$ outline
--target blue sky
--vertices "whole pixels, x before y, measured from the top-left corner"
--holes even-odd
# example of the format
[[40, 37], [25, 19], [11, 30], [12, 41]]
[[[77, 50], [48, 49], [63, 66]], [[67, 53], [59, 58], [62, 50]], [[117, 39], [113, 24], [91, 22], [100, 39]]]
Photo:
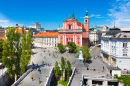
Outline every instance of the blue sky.
[[90, 18], [90, 26], [96, 26], [107, 25], [112, 28], [115, 20], [116, 27], [130, 27], [130, 1], [128, 0], [0, 0], [0, 26], [15, 26], [16, 22], [17, 23], [21, 26], [23, 26], [23, 25], [27, 27], [29, 26], [33, 26], [33, 24], [37, 21], [41, 24], [43, 28], [48, 29], [57, 29], [58, 27], [63, 25], [63, 20], [69, 18], [69, 15], [72, 15], [73, 11], [74, 11], [75, 16], [79, 22], [85, 23], [83, 18], [85, 15], [86, 9], [86, 7]]

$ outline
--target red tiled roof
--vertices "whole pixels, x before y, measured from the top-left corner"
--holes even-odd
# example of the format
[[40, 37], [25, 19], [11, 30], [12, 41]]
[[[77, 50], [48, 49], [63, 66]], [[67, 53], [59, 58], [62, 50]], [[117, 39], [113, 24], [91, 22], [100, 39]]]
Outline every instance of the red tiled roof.
[[0, 37], [4, 37], [5, 35], [5, 31], [0, 31]]
[[78, 24], [76, 25], [81, 26], [81, 24], [82, 24], [82, 28], [84, 28], [84, 25], [81, 23], [79, 22], [76, 23]]
[[58, 32], [40, 32], [35, 35], [33, 36], [36, 37], [58, 37]]
[[[22, 33], [22, 29], [18, 29], [18, 31], [21, 35]], [[28, 32], [24, 30], [25, 34], [26, 33]], [[17, 32], [17, 29], [16, 30]]]
[[100, 30], [99, 33], [102, 33]]
[[89, 32], [92, 32], [92, 30], [89, 30]]

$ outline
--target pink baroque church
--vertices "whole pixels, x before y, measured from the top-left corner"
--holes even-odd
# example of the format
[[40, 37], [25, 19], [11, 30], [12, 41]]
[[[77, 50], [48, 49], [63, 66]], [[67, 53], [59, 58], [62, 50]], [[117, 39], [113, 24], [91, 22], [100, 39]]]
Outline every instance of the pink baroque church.
[[86, 10], [86, 14], [84, 18], [84, 24], [83, 24], [79, 22], [78, 21], [75, 17], [73, 12], [72, 17], [70, 16], [71, 17], [65, 20], [65, 18], [63, 22], [63, 27], [60, 27], [60, 24], [59, 27], [58, 37], [59, 39], [59, 43], [63, 43], [61, 44], [66, 45], [68, 41], [69, 42], [75, 42], [76, 45], [80, 46], [84, 46], [86, 43], [89, 47], [89, 35], [88, 37], [89, 33], [89, 20], [88, 13]]

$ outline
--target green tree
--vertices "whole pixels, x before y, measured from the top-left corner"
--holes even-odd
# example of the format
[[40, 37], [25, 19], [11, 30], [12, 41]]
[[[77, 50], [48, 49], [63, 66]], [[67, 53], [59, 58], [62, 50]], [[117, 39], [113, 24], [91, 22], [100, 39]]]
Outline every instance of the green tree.
[[54, 69], [54, 71], [56, 79], [57, 79], [58, 74], [60, 69], [59, 70], [58, 62], [56, 61]]
[[81, 48], [83, 56], [83, 57], [87, 62], [90, 58], [91, 60], [91, 56], [89, 52], [89, 48], [87, 46], [87, 44]]
[[58, 43], [58, 46], [57, 46], [59, 50], [59, 51], [63, 53], [65, 49], [65, 48], [62, 43]]
[[67, 80], [69, 80], [71, 69], [71, 65], [69, 59], [67, 62]]
[[18, 30], [20, 29], [17, 29], [15, 33], [15, 37], [14, 42], [15, 40], [14, 44], [15, 42], [15, 58], [16, 56], [14, 64], [15, 66], [15, 72], [17, 76], [18, 79], [20, 76], [19, 77], [20, 73], [20, 61], [21, 53], [22, 49], [20, 39], [20, 34]]
[[5, 40], [0, 39], [0, 62], [2, 60], [2, 56], [3, 46], [3, 41]]
[[80, 46], [76, 46], [75, 52], [77, 52], [75, 53], [79, 52], [79, 50]]
[[[22, 26], [22, 35], [21, 33], [22, 38], [21, 38], [22, 52], [20, 62], [21, 66], [21, 70], [22, 74], [26, 72], [28, 63], [29, 63], [31, 57], [32, 51], [31, 47], [32, 43], [31, 38], [31, 32], [29, 29], [28, 34], [24, 31], [24, 29]], [[26, 33], [27, 34], [27, 38], [26, 35]]]
[[69, 51], [71, 53], [75, 53], [76, 51], [76, 44], [73, 42], [67, 42], [67, 46], [70, 48]]
[[122, 75], [118, 77], [117, 75], [114, 76], [118, 79], [116, 80], [120, 82], [120, 83], [124, 83], [124, 86], [130, 86], [130, 75]]
[[14, 64], [15, 60], [14, 56], [15, 58], [15, 28], [14, 27], [12, 28], [8, 27], [8, 29], [6, 29], [6, 37], [7, 37], [6, 41], [3, 42], [3, 49], [2, 56], [3, 54], [2, 59], [3, 63], [8, 70], [8, 74], [9, 73], [11, 78], [13, 78], [13, 76], [15, 72]]
[[61, 69], [62, 81], [63, 79], [63, 73], [65, 69], [66, 63], [64, 57], [62, 55], [61, 60]]

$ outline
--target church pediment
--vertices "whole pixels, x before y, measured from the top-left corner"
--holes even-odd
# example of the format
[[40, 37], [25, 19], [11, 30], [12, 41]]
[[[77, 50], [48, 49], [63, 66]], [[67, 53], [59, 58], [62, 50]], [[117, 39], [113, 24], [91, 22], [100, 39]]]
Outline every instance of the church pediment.
[[76, 19], [69, 18], [66, 20], [64, 20], [64, 22], [68, 22], [77, 21]]

